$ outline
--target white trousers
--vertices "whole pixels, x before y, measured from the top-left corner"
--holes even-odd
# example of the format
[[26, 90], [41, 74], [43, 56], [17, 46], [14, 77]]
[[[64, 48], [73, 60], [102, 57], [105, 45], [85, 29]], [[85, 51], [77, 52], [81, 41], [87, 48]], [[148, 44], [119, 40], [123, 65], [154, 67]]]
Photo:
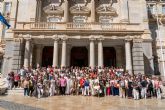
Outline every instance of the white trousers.
[[133, 96], [135, 100], [138, 99], [139, 99], [139, 91], [135, 89], [133, 89]]
[[147, 88], [146, 87], [142, 87], [141, 92], [141, 93], [142, 98], [145, 98], [146, 100], [147, 96]]

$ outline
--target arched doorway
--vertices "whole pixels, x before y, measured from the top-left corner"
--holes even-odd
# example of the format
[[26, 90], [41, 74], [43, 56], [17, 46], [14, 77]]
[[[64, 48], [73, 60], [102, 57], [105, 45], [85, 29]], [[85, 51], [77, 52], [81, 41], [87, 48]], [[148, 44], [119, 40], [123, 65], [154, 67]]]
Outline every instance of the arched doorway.
[[42, 59], [42, 65], [43, 67], [52, 66], [53, 58], [53, 46], [46, 46], [43, 48]]
[[105, 47], [103, 48], [104, 62], [104, 66], [107, 67], [112, 67], [110, 66], [116, 67], [116, 52], [114, 48], [112, 47]]
[[88, 66], [88, 51], [86, 47], [73, 47], [71, 50], [71, 59], [70, 63], [71, 61], [70, 65], [72, 66], [76, 66], [83, 67]]

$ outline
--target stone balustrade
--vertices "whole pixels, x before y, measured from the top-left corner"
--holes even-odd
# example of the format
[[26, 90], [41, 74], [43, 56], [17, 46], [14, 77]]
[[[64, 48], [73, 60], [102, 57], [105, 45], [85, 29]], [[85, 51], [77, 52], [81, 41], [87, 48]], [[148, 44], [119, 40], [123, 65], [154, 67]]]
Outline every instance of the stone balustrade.
[[[134, 22], [134, 24], [120, 23], [108, 23], [104, 24], [98, 23], [63, 23], [47, 22], [18, 22], [17, 24], [17, 28], [15, 29], [28, 30], [26, 29], [33, 30], [97, 30], [95, 31], [99, 30], [116, 31], [123, 31], [128, 30], [128, 31], [132, 30], [141, 31], [142, 29], [140, 25], [139, 24], [135, 24]], [[136, 27], [136, 28], [133, 27], [137, 26]]]

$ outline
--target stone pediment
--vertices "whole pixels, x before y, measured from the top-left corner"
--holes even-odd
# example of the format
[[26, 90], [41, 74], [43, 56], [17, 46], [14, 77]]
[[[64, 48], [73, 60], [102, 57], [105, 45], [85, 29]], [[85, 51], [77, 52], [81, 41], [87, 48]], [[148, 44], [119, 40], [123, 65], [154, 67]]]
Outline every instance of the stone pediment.
[[86, 14], [85, 15], [90, 13], [90, 9], [88, 7], [80, 5], [74, 5], [76, 6], [72, 6], [70, 9], [70, 13], [73, 14], [80, 14], [78, 15], [84, 14], [82, 15]]
[[48, 15], [55, 15], [53, 14], [59, 15], [63, 14], [63, 10], [64, 11], [60, 6], [53, 4], [51, 4], [43, 8], [44, 12]]
[[116, 11], [112, 6], [108, 5], [103, 5], [99, 6], [96, 10], [97, 13], [101, 15], [106, 15], [113, 16], [117, 16], [117, 12]]

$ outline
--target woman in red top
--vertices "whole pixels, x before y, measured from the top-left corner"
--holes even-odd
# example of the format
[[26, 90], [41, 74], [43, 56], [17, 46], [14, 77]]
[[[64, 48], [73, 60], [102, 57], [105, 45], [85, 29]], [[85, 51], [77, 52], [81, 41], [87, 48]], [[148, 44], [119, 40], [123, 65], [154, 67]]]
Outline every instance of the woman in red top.
[[84, 94], [84, 84], [85, 80], [84, 75], [80, 80], [80, 86], [82, 93], [83, 96]]
[[16, 89], [19, 85], [18, 86], [20, 79], [20, 77], [18, 73], [17, 73], [15, 74], [14, 75], [14, 86]]

